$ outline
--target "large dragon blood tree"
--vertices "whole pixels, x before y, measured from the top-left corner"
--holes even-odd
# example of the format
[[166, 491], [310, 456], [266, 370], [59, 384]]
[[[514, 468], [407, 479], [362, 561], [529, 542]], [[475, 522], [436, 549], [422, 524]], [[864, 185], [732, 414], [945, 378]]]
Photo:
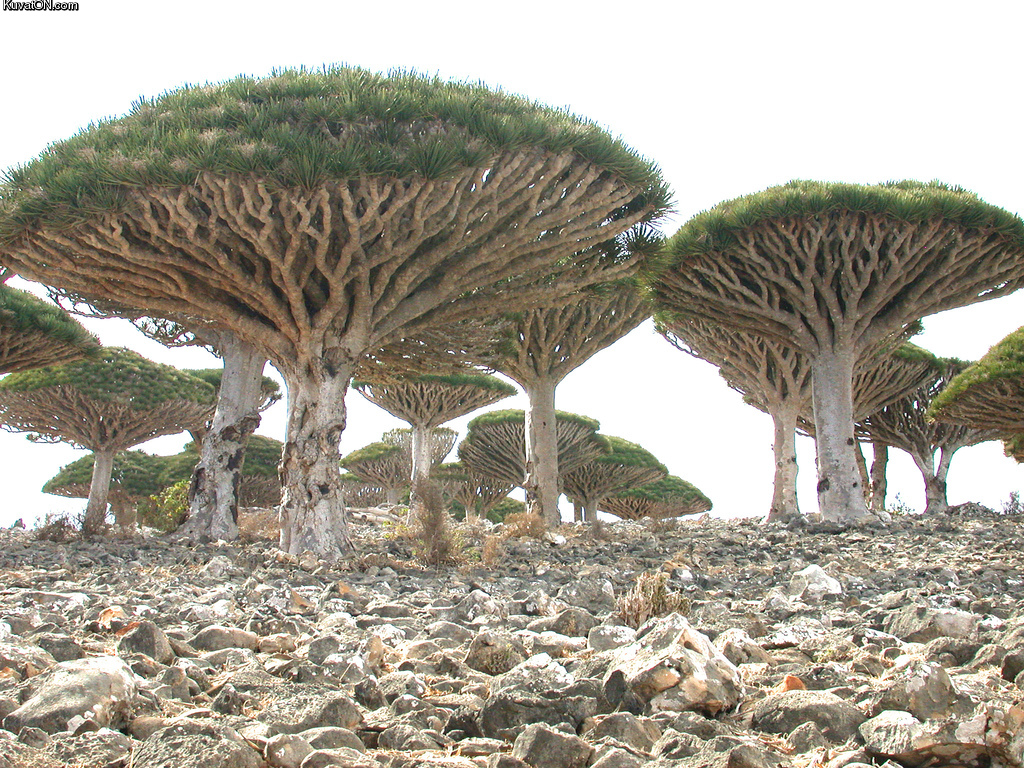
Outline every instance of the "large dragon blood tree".
[[598, 505], [599, 510], [626, 520], [638, 520], [644, 518], [653, 518], [657, 519], [695, 514], [709, 511], [713, 507], [711, 500], [692, 484], [674, 475], [669, 475], [662, 479], [642, 486], [626, 489], [605, 497]]
[[859, 422], [857, 427], [876, 443], [898, 448], [908, 453], [921, 473], [924, 481], [926, 504], [925, 513], [942, 512], [948, 510], [947, 491], [947, 477], [953, 456], [959, 449], [998, 437], [999, 432], [933, 421], [926, 416], [935, 396], [970, 364], [954, 358], [940, 358], [920, 350], [931, 358], [931, 376], [910, 393], [870, 415], [867, 419]]
[[872, 186], [797, 181], [722, 204], [691, 219], [667, 243], [663, 261], [649, 279], [655, 303], [661, 309], [688, 313], [741, 330], [775, 338], [806, 356], [812, 372], [812, 395], [817, 454], [819, 508], [828, 519], [847, 520], [869, 516], [855, 457], [853, 377], [858, 358], [911, 322], [932, 313], [1007, 294], [1024, 284], [1024, 225], [1017, 216], [987, 204], [969, 192], [936, 183], [903, 182]]
[[0, 282], [0, 374], [16, 372], [68, 362], [96, 354], [100, 348], [97, 339], [61, 309], [26, 292]]
[[[811, 370], [808, 359], [797, 350], [777, 340], [681, 313], [661, 312], [656, 316], [656, 329], [676, 348], [716, 365], [727, 384], [743, 395], [745, 402], [769, 414], [773, 420], [775, 469], [772, 501], [766, 521], [783, 520], [799, 513], [796, 485], [797, 475], [796, 435], [798, 430], [814, 436], [812, 401]], [[884, 342], [879, 348], [863, 354], [853, 374], [854, 414], [858, 421], [908, 393], [932, 378], [933, 368], [928, 353], [898, 340]], [[905, 337], [918, 330], [915, 324], [900, 334]]]
[[636, 487], [645, 485], [665, 478], [668, 473], [667, 468], [651, 453], [637, 444], [615, 436], [605, 436], [611, 452], [596, 457], [590, 461], [561, 475], [561, 485], [567, 495], [582, 512], [580, 519], [597, 524], [597, 507], [607, 496]]
[[[238, 480], [232, 494], [235, 500], [236, 516], [238, 507], [273, 507], [280, 501], [281, 488], [278, 471], [283, 445], [280, 441], [261, 435], [254, 434], [248, 438], [241, 464], [238, 468]], [[166, 457], [159, 480], [162, 489], [187, 479], [194, 483], [194, 469], [201, 459], [201, 447], [194, 442], [188, 442], [180, 453]], [[189, 525], [187, 520], [179, 531]]]
[[108, 492], [116, 453], [156, 437], [182, 432], [206, 421], [212, 413], [215, 397], [213, 388], [206, 382], [166, 365], [156, 364], [129, 350], [121, 348], [105, 348], [98, 359], [10, 374], [0, 381], [0, 425], [10, 431], [31, 433], [29, 438], [49, 442], [65, 442], [94, 452], [95, 459], [83, 529], [90, 534], [101, 531], [106, 516]]
[[650, 316], [649, 307], [636, 288], [626, 281], [574, 296], [567, 305], [523, 312], [513, 317], [505, 353], [487, 362], [494, 368], [519, 383], [528, 395], [529, 406], [526, 412], [526, 450], [527, 458], [525, 486], [529, 511], [542, 517], [547, 525], [557, 525], [560, 521], [558, 506], [560, 470], [556, 431], [555, 390], [565, 377], [596, 354], [628, 333]]
[[[527, 479], [526, 434], [526, 413], [521, 410], [498, 410], [481, 414], [469, 422], [466, 436], [458, 447], [459, 460], [465, 468], [475, 474], [499, 483], [521, 487], [525, 486]], [[555, 415], [558, 462], [562, 472], [568, 472], [610, 451], [608, 441], [597, 432], [600, 425], [596, 420], [575, 414], [558, 411]]]
[[638, 256], [607, 244], [668, 210], [668, 192], [658, 169], [594, 124], [514, 95], [404, 72], [384, 76], [353, 68], [333, 67], [320, 71], [288, 70], [263, 79], [243, 77], [221, 84], [189, 87], [137, 102], [128, 116], [90, 127], [9, 173], [0, 193], [0, 262], [29, 277], [163, 317], [190, 317], [230, 331], [271, 360], [288, 383], [289, 416], [282, 467], [281, 548], [293, 554], [308, 549], [331, 558], [349, 547], [337, 461], [347, 384], [364, 354], [415, 328], [521, 308], [625, 274]]
[[363, 396], [389, 413], [411, 425], [411, 477], [413, 498], [428, 480], [432, 466], [430, 436], [433, 428], [515, 394], [515, 388], [493, 376], [477, 373], [466, 373], [379, 376], [373, 380], [353, 381], [352, 386]]

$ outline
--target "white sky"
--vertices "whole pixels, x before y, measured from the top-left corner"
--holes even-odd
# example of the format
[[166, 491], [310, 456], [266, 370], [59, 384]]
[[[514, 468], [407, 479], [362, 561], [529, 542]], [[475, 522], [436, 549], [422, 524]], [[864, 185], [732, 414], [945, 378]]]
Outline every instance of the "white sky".
[[[0, 130], [0, 168], [23, 162], [93, 120], [126, 112], [132, 101], [189, 83], [224, 80], [241, 73], [262, 75], [277, 67], [343, 62], [376, 70], [402, 67], [499, 86], [594, 119], [660, 164], [676, 193], [678, 216], [665, 226], [669, 233], [697, 212], [724, 200], [796, 178], [872, 183], [892, 179], [941, 180], [971, 189], [993, 204], [1024, 213], [1020, 106], [1024, 5], [1008, 2], [870, 1], [864, 2], [563, 2], [390, 2], [220, 3], [189, 0], [157, 5], [119, 0], [81, 0], [78, 12], [0, 12], [5, 70], [0, 89], [6, 117]], [[732, 516], [766, 513], [772, 490], [771, 422], [724, 385], [713, 368], [673, 349], [645, 325], [570, 375], [558, 390], [557, 406], [600, 419], [603, 432], [639, 442], [713, 498], [716, 513]], [[83, 454], [64, 446], [31, 444], [21, 435], [1, 434], [0, 524], [85, 505], [37, 492], [59, 467]], [[930, 318], [917, 342], [939, 354], [974, 359], [1024, 321], [1024, 295]], [[996, 507], [1022, 484], [1022, 470], [993, 443], [960, 451], [950, 472], [951, 502], [974, 500]], [[113, 321], [90, 324], [106, 344], [130, 345], [152, 358], [183, 367], [215, 366], [217, 361], [194, 351], [166, 350]], [[341, 452], [359, 448], [399, 422], [353, 393]], [[920, 476], [907, 457], [893, 453], [889, 492], [914, 508], [924, 506]], [[813, 447], [806, 439], [801, 446], [801, 506], [807, 512], [815, 509]], [[284, 405], [266, 414], [260, 433], [283, 438]], [[185, 439], [167, 437], [141, 447], [160, 454], [178, 451]], [[523, 397], [496, 407], [526, 407]]]

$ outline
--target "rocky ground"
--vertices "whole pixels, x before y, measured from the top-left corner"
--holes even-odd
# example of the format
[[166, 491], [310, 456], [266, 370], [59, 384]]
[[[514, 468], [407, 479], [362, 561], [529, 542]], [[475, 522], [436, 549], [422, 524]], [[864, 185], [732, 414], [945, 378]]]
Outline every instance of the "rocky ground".
[[800, 521], [787, 527], [705, 518], [671, 524], [646, 522], [609, 525], [598, 535], [570, 526], [545, 540], [500, 537], [498, 529], [463, 529], [468, 563], [438, 570], [420, 568], [394, 526], [356, 523], [361, 554], [335, 566], [282, 554], [268, 540], [191, 548], [158, 536], [88, 542], [38, 540], [32, 532], [0, 531], [0, 766], [112, 768], [292, 768], [413, 766], [565, 768], [839, 766], [1022, 766], [1024, 760], [1024, 518], [970, 507], [939, 516], [899, 517], [891, 525], [845, 529]]

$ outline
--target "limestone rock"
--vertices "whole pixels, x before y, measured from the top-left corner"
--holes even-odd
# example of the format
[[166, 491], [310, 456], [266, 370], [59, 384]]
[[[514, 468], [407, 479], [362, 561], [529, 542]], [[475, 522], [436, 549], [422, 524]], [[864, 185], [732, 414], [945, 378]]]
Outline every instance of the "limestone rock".
[[529, 726], [517, 737], [512, 752], [512, 756], [522, 760], [533, 768], [586, 768], [595, 749], [579, 737], [556, 730], [545, 724], [538, 723]]
[[769, 733], [783, 735], [789, 734], [798, 726], [807, 722], [813, 722], [829, 740], [836, 744], [841, 744], [855, 734], [859, 726], [866, 720], [866, 716], [853, 705], [833, 694], [825, 691], [792, 690], [771, 695], [759, 702], [754, 709], [752, 723], [754, 728]]
[[192, 720], [184, 720], [157, 731], [141, 744], [132, 755], [131, 768], [261, 768], [263, 762], [258, 752], [243, 740], [234, 730], [220, 725]]

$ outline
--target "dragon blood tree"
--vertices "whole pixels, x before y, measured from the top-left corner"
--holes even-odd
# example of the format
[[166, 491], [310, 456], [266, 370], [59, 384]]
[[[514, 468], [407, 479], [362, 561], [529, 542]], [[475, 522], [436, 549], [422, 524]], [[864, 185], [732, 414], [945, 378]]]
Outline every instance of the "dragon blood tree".
[[[141, 451], [120, 451], [114, 456], [108, 498], [116, 523], [124, 529], [132, 528], [136, 522], [136, 506], [142, 501], [161, 492], [167, 486], [159, 480], [169, 457], [152, 455]], [[95, 464], [95, 454], [89, 454], [65, 466], [41, 488], [44, 493], [71, 498], [88, 498]]]
[[605, 436], [611, 449], [610, 453], [598, 456], [587, 463], [568, 472], [562, 473], [561, 482], [566, 494], [582, 509], [582, 519], [597, 523], [597, 509], [603, 499], [613, 494], [660, 480], [668, 476], [667, 468], [649, 452], [638, 445], [618, 437]]
[[473, 471], [460, 462], [450, 462], [436, 466], [432, 477], [440, 485], [443, 496], [455, 502], [462, 507], [465, 513], [465, 519], [469, 522], [475, 519], [492, 518], [490, 512], [510, 494], [514, 488], [514, 484], [488, 478]]
[[[525, 486], [527, 469], [526, 446], [526, 413], [521, 410], [499, 410], [481, 414], [469, 422], [466, 436], [459, 446], [458, 456], [465, 468], [474, 474], [498, 483], [521, 487]], [[558, 462], [564, 474], [611, 450], [607, 440], [597, 433], [599, 422], [584, 416], [558, 411], [556, 415]]]
[[95, 337], [62, 310], [26, 292], [0, 283], [0, 374], [10, 373], [69, 362], [96, 354], [101, 347]]
[[215, 398], [214, 390], [209, 384], [172, 367], [154, 363], [127, 349], [106, 347], [98, 359], [74, 362], [59, 367], [43, 368], [9, 375], [0, 381], [0, 423], [6, 430], [30, 433], [30, 439], [52, 442], [65, 442], [94, 452], [95, 458], [84, 524], [84, 531], [91, 534], [101, 530], [106, 516], [108, 492], [116, 454], [155, 437], [179, 433], [204, 422], [211, 415]]
[[367, 399], [389, 413], [411, 425], [412, 493], [415, 498], [418, 488], [428, 481], [433, 460], [430, 441], [431, 429], [515, 394], [515, 388], [493, 376], [476, 373], [454, 373], [449, 375], [428, 374], [413, 376], [383, 376], [374, 380], [354, 381], [351, 386]]
[[386, 490], [379, 485], [364, 480], [349, 471], [341, 474], [341, 479], [345, 494], [346, 507], [356, 507], [361, 508], [376, 507], [386, 503]]
[[385, 490], [385, 503], [392, 506], [399, 504], [404, 493], [408, 487], [411, 474], [411, 464], [409, 452], [401, 446], [384, 441], [371, 443], [346, 455], [340, 459], [340, 465], [362, 481], [379, 486]]
[[[235, 511], [239, 507], [273, 507], [279, 502], [281, 489], [278, 471], [283, 445], [280, 441], [261, 435], [250, 435], [237, 474], [238, 478], [237, 487], [233, 489], [232, 496], [235, 500]], [[160, 477], [161, 490], [184, 480], [194, 480], [194, 469], [200, 460], [201, 450], [195, 442], [188, 442], [180, 453], [166, 457]], [[188, 527], [188, 519], [178, 530]]]
[[812, 395], [817, 449], [819, 509], [828, 520], [851, 520], [869, 515], [855, 457], [853, 376], [857, 358], [917, 319], [936, 312], [1007, 294], [1024, 284], [1024, 225], [1018, 217], [984, 202], [969, 192], [935, 183], [904, 182], [873, 186], [797, 181], [722, 204], [691, 219], [667, 242], [663, 259], [648, 279], [658, 309], [690, 313], [711, 322], [774, 338], [806, 355], [812, 374]]
[[947, 491], [947, 477], [953, 456], [959, 449], [998, 437], [997, 430], [988, 430], [932, 421], [926, 415], [934, 399], [957, 375], [965, 370], [969, 364], [956, 359], [931, 357], [931, 378], [911, 393], [879, 410], [857, 425], [876, 443], [895, 447], [908, 453], [921, 473], [924, 481], [926, 504], [925, 513], [942, 512], [948, 510]]
[[695, 514], [712, 510], [712, 501], [693, 485], [672, 474], [662, 479], [643, 486], [627, 489], [605, 497], [598, 505], [599, 510], [626, 520], [637, 520], [648, 517], [657, 519]]
[[953, 377], [933, 399], [928, 412], [928, 417], [940, 422], [996, 432], [1000, 438], [1008, 439], [1024, 432], [1024, 327], [1013, 332], [995, 345], [975, 363]]
[[271, 360], [288, 384], [289, 416], [282, 467], [281, 548], [294, 554], [308, 549], [331, 558], [349, 547], [337, 462], [346, 387], [363, 355], [414, 329], [513, 310], [627, 274], [638, 257], [607, 244], [667, 211], [669, 195], [658, 169], [590, 122], [509, 94], [404, 72], [384, 76], [353, 68], [333, 67], [320, 71], [288, 70], [263, 79], [243, 77], [221, 84], [189, 87], [136, 103], [129, 116], [95, 125], [47, 150], [27, 165], [11, 170], [0, 192], [0, 262], [31, 278], [164, 317], [190, 317], [230, 331]]
[[[811, 370], [807, 358], [797, 350], [772, 338], [732, 328], [683, 313], [659, 312], [656, 318], [656, 329], [676, 348], [719, 367], [721, 375], [728, 385], [743, 395], [745, 402], [769, 414], [773, 420], [775, 469], [773, 497], [766, 521], [782, 520], [799, 513], [796, 488], [797, 464], [795, 437], [798, 429], [813, 437]], [[891, 341], [862, 356], [854, 372], [854, 413], [858, 420], [912, 391], [931, 377], [932, 365], [912, 352], [916, 348], [906, 343], [893, 350]], [[916, 324], [900, 335], [909, 335], [916, 330]]]
[[488, 363], [521, 385], [529, 398], [529, 407], [526, 413], [526, 453], [527, 457], [525, 487], [529, 512], [541, 516], [548, 526], [560, 523], [558, 505], [560, 468], [555, 405], [555, 388], [566, 376], [597, 353], [628, 333], [651, 315], [648, 306], [635, 287], [624, 282], [575, 296], [567, 306], [540, 309], [521, 313], [514, 317], [506, 353]]

